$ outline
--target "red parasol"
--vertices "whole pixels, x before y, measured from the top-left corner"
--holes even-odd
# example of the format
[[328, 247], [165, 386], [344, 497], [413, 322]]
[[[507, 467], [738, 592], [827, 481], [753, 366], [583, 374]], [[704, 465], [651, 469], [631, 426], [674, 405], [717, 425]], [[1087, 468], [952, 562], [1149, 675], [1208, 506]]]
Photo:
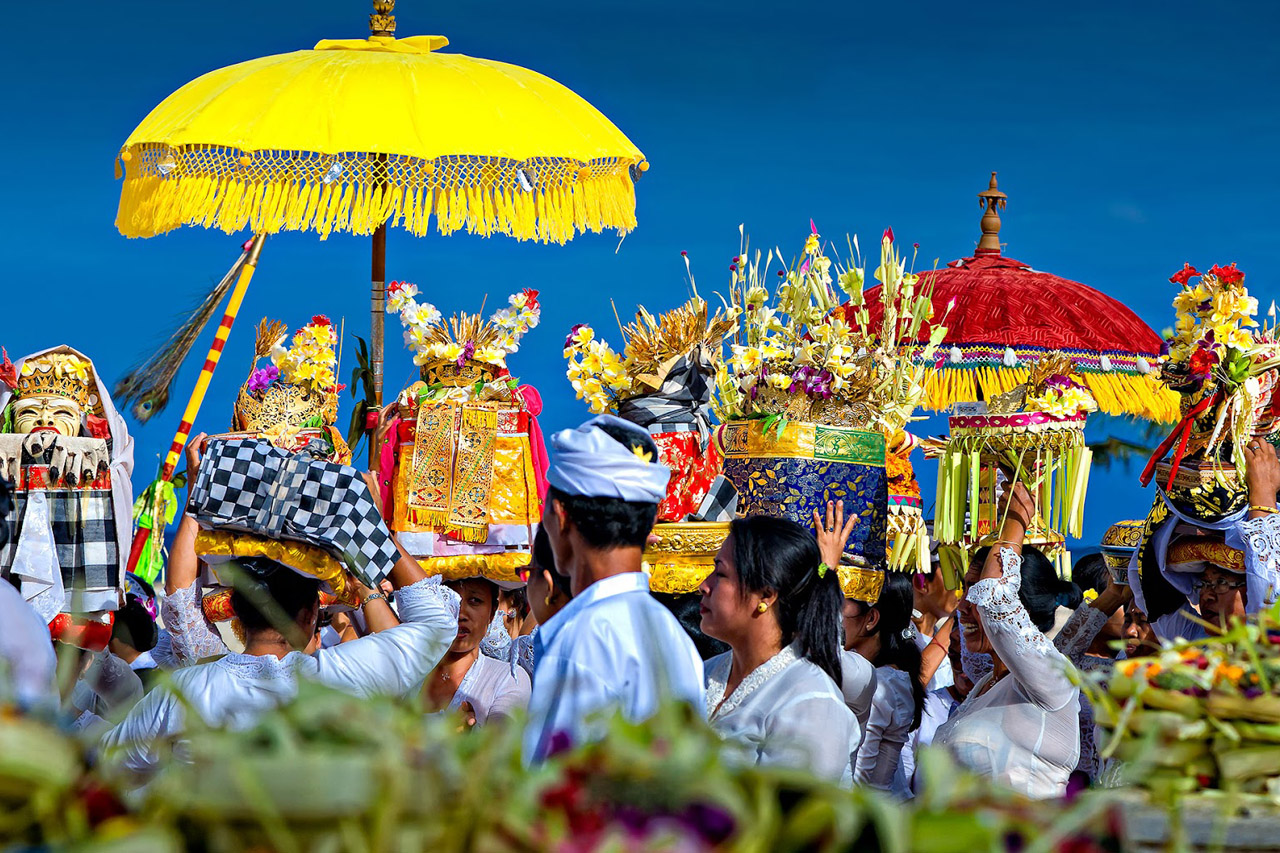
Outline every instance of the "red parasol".
[[[994, 171], [987, 191], [978, 194], [984, 208], [982, 238], [974, 255], [921, 275], [921, 286], [932, 284], [934, 316], [942, 316], [948, 304], [954, 302], [945, 321], [948, 329], [926, 380], [925, 406], [941, 411], [955, 403], [985, 399], [1013, 389], [1027, 379], [1029, 365], [1048, 352], [1060, 351], [1069, 355], [1104, 413], [1135, 415], [1165, 423], [1178, 420], [1178, 397], [1158, 380], [1161, 338], [1124, 304], [1091, 287], [1041, 271], [1002, 254], [998, 237], [1000, 226], [999, 209], [1005, 206], [1006, 195], [998, 190]], [[878, 286], [865, 294], [872, 329], [880, 324]], [[928, 323], [920, 331], [921, 344], [929, 339]]]

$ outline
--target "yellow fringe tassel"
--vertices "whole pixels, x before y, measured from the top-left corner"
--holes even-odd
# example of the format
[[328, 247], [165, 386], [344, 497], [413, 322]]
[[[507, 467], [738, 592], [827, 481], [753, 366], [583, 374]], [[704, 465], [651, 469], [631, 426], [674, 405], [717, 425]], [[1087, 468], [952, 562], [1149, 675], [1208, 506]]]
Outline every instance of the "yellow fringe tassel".
[[446, 235], [462, 230], [483, 236], [502, 234], [524, 240], [564, 244], [578, 233], [613, 230], [624, 234], [636, 228], [635, 189], [625, 161], [594, 163], [587, 168], [565, 161], [529, 192], [512, 184], [510, 166], [485, 165], [469, 172], [446, 164], [439, 170], [422, 168], [385, 180], [373, 173], [352, 171], [329, 183], [311, 167], [296, 172], [284, 167], [271, 172], [199, 167], [201, 151], [177, 151], [181, 165], [162, 178], [140, 150], [127, 161], [116, 225], [128, 237], [150, 237], [188, 224], [232, 233], [247, 228], [260, 233], [313, 230], [323, 239], [335, 231], [368, 236], [383, 222], [399, 225], [418, 237], [427, 234], [433, 215], [439, 232]]
[[[1077, 378], [1090, 390], [1098, 404], [1100, 411], [1112, 415], [1131, 415], [1161, 423], [1173, 423], [1180, 419], [1180, 397], [1162, 384], [1155, 374], [1139, 375], [1124, 373], [1086, 373], [1078, 374]], [[1026, 381], [1029, 372], [1022, 368], [996, 368], [983, 366], [974, 368], [948, 368], [928, 371], [925, 381], [924, 405], [932, 411], [945, 411], [956, 403], [987, 399], [1009, 391]]]

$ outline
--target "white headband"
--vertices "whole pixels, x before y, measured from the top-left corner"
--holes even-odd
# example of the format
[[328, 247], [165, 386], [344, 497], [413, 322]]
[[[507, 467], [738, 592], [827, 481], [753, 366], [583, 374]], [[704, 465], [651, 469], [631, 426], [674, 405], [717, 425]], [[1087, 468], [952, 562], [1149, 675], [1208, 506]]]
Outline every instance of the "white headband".
[[605, 432], [600, 426], [611, 425], [648, 437], [648, 430], [611, 415], [600, 415], [572, 430], [563, 430], [553, 435], [551, 440], [552, 460], [547, 476], [549, 484], [568, 494], [577, 496], [614, 498], [636, 503], [660, 503], [665, 497], [670, 474], [669, 469], [656, 460], [646, 460]]

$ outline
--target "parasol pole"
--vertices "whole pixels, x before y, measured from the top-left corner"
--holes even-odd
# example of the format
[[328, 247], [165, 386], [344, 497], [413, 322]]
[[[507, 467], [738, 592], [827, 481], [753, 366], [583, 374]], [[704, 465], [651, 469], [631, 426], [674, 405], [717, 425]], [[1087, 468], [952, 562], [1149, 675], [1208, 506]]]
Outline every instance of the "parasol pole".
[[197, 416], [248, 286], [254, 273], [266, 234], [257, 234], [252, 240], [247, 257], [231, 294], [225, 311], [209, 350], [206, 360], [186, 408], [163, 467], [160, 479], [164, 481], [171, 480], [182, 451], [190, 434], [194, 421]]
[[[371, 291], [371, 367], [373, 379], [375, 409], [380, 411], [383, 400], [384, 355], [385, 333], [385, 301], [386, 221], [377, 227], [372, 236]], [[374, 14], [370, 15], [369, 22], [371, 36], [394, 38], [396, 27], [394, 12], [395, 0], [373, 0]], [[376, 469], [379, 449], [374, 447], [371, 433], [369, 453], [370, 469]], [[383, 164], [384, 180], [382, 190], [385, 195], [388, 188], [385, 178], [387, 156], [383, 153], [376, 158]]]

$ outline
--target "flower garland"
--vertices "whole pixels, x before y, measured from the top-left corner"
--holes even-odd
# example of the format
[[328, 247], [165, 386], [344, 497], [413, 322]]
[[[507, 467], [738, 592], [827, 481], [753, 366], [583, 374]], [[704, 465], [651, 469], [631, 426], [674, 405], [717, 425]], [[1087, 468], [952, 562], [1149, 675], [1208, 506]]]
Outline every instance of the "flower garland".
[[415, 301], [419, 291], [413, 283], [395, 281], [388, 285], [386, 311], [391, 314], [399, 314], [403, 326], [405, 343], [414, 353], [414, 365], [422, 366], [433, 362], [450, 361], [461, 365], [473, 360], [505, 370], [507, 357], [518, 350], [520, 341], [527, 332], [538, 325], [541, 316], [537, 290], [526, 289], [509, 297], [508, 305], [496, 312], [483, 324], [476, 315], [457, 314], [447, 323], [439, 310], [433, 304]]
[[1025, 405], [1026, 411], [1038, 411], [1060, 418], [1070, 418], [1082, 413], [1095, 412], [1098, 407], [1096, 401], [1086, 387], [1073, 379], [1069, 375], [1055, 374], [1044, 381], [1038, 392], [1028, 395]]
[[[1188, 263], [1169, 280], [1182, 288], [1172, 301], [1176, 314], [1176, 330], [1166, 343], [1170, 365], [1188, 374], [1191, 387], [1198, 391], [1212, 378], [1216, 378], [1228, 394], [1279, 360], [1273, 335], [1264, 332], [1259, 335], [1257, 320], [1258, 303], [1243, 284], [1245, 275], [1233, 263], [1225, 267], [1214, 265], [1203, 275]], [[1195, 284], [1190, 283], [1195, 277], [1201, 280]]]

